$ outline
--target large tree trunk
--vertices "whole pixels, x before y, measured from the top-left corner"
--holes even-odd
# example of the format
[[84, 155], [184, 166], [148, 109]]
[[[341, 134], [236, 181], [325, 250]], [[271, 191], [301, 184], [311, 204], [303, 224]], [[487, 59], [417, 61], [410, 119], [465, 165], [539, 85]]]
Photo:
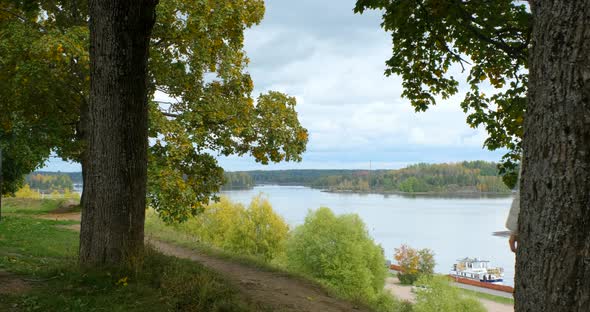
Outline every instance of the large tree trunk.
[[85, 148], [81, 154], [79, 160], [81, 165], [82, 177], [82, 189], [80, 201], [80, 205], [82, 209], [86, 206], [86, 202], [87, 194], [85, 186], [87, 183], [87, 166], [88, 160], [87, 153], [88, 149], [87, 146], [89, 131], [88, 127], [89, 121], [90, 116], [89, 107], [86, 101], [83, 101], [80, 105], [80, 121], [77, 128], [78, 134], [77, 139], [84, 143]]
[[89, 103], [88, 139], [86, 152], [84, 210], [82, 217], [80, 240], [80, 264], [85, 265], [119, 265], [129, 263], [143, 250], [147, 168], [147, 137], [148, 119], [146, 81], [149, 39], [155, 19], [155, 7], [158, 0], [91, 0], [89, 4], [90, 28], [91, 83]]
[[83, 101], [80, 106], [80, 121], [78, 127], [79, 135], [78, 133], [78, 138], [82, 143], [84, 147], [79, 159], [81, 167], [82, 175], [82, 190], [80, 199], [80, 203], [82, 214], [84, 213], [84, 209], [87, 205], [86, 186], [88, 183], [87, 179], [88, 175], [88, 163], [89, 159], [88, 155], [88, 142], [90, 131], [89, 126], [90, 118], [90, 114], [89, 101], [87, 98], [86, 101]]
[[590, 1], [530, 0], [534, 18], [533, 43], [530, 58], [529, 92], [525, 125], [523, 171], [521, 183], [521, 211], [519, 219], [520, 243], [517, 254], [516, 277], [516, 311], [553, 312], [590, 312]]

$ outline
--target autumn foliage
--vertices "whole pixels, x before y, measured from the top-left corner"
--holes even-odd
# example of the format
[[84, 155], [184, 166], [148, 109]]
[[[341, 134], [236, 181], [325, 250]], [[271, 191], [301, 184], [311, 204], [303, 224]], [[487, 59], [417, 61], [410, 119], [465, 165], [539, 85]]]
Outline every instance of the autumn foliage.
[[398, 272], [398, 278], [402, 284], [413, 284], [420, 276], [433, 274], [434, 266], [435, 266], [434, 253], [429, 249], [423, 249], [417, 250], [403, 243], [400, 247], [395, 249], [394, 257], [401, 268], [401, 272]]

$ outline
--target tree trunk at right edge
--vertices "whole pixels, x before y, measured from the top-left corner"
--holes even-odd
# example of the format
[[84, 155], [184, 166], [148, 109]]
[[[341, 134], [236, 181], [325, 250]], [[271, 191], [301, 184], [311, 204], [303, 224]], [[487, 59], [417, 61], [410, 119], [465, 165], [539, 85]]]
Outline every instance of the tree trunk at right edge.
[[515, 308], [516, 312], [590, 312], [590, 1], [530, 0], [534, 23], [532, 36], [533, 44], [531, 51], [528, 101], [525, 121], [523, 169], [521, 184], [521, 210], [519, 218], [520, 243], [517, 250]]
[[84, 173], [85, 184], [83, 209], [80, 238], [80, 265], [85, 266], [95, 266], [112, 265], [119, 266], [132, 265], [135, 258], [143, 251], [145, 207], [146, 203], [148, 110], [147, 101], [147, 66], [149, 42], [155, 19], [156, 0], [89, 0], [91, 74], [88, 122]]

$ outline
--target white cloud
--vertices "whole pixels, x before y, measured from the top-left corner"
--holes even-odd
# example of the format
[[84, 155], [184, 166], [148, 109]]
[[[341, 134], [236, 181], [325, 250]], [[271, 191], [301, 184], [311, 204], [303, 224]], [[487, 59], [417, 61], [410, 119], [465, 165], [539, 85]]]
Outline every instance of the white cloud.
[[[251, 61], [248, 70], [252, 75], [256, 88], [255, 94], [272, 90], [282, 91], [297, 98], [300, 121], [310, 131], [310, 139], [303, 163], [275, 165], [267, 168], [328, 168], [360, 166], [372, 159], [376, 163], [393, 166], [421, 161], [438, 162], [472, 159], [498, 160], [500, 152], [489, 152], [481, 148], [487, 135], [484, 129], [472, 129], [465, 123], [465, 115], [459, 105], [467, 89], [460, 88], [461, 93], [439, 103], [425, 112], [416, 114], [407, 99], [401, 98], [402, 88], [401, 77], [384, 77], [385, 62], [391, 55], [391, 41], [388, 34], [380, 30], [380, 12], [368, 12], [362, 15], [353, 15], [354, 0], [297, 1], [267, 0], [266, 16], [262, 23], [246, 32], [245, 48]], [[221, 164], [231, 170], [263, 168], [249, 158], [220, 158]], [[459, 65], [450, 69], [455, 77], [464, 76]], [[174, 100], [157, 92], [156, 99], [166, 101]]]
[[[250, 69], [258, 91], [278, 90], [294, 96], [298, 99], [298, 110], [301, 122], [310, 132], [309, 153], [349, 152], [364, 151], [376, 154], [391, 150], [465, 149], [470, 151], [463, 154], [478, 158], [496, 157], [497, 153], [491, 154], [481, 149], [486, 134], [484, 129], [472, 129], [465, 123], [465, 115], [459, 105], [465, 93], [459, 94], [445, 101], [439, 100], [438, 105], [423, 113], [416, 113], [406, 99], [401, 98], [402, 89], [400, 76], [384, 77], [385, 61], [391, 56], [391, 42], [389, 36], [379, 28], [380, 18], [378, 13], [353, 15], [354, 1], [291, 2], [275, 0], [267, 2], [267, 18], [261, 25], [246, 34], [246, 49], [251, 59]], [[317, 6], [328, 5], [337, 8], [323, 21], [321, 14], [303, 12], [317, 12]], [[458, 66], [451, 69], [456, 77], [465, 75]], [[439, 161], [447, 161], [442, 154]]]

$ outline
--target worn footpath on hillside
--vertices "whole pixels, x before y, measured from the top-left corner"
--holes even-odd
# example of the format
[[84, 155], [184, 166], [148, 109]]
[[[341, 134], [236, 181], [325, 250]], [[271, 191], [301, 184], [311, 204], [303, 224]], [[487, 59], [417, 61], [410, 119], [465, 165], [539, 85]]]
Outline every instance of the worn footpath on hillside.
[[[332, 296], [323, 289], [314, 283], [279, 272], [273, 272], [229, 260], [223, 259], [196, 251], [149, 238], [149, 243], [164, 254], [192, 260], [200, 263], [206, 267], [221, 274], [231, 283], [235, 285], [245, 297], [274, 311], [299, 311], [322, 312], [371, 311], [366, 308]], [[52, 213], [39, 216], [40, 218], [54, 220], [69, 220], [80, 221], [80, 213], [67, 213]], [[74, 230], [79, 230], [79, 224], [61, 226]]]
[[[172, 244], [149, 238], [149, 243], [165, 254], [196, 261], [219, 273], [232, 283], [249, 299], [268, 307], [274, 311], [324, 311], [328, 312], [337, 311], [370, 311], [365, 308], [329, 295], [326, 291], [311, 282], [290, 276], [284, 273], [267, 271], [259, 268], [206, 254], [202, 252], [177, 246]], [[400, 285], [396, 278], [389, 278], [386, 282], [386, 289], [401, 300], [408, 300], [412, 302], [415, 300], [415, 294], [410, 291], [410, 287]], [[497, 303], [486, 299], [478, 298], [488, 312], [514, 312], [513, 305]], [[45, 219], [80, 221], [80, 213], [63, 211], [38, 216]], [[74, 225], [62, 226], [74, 230], [79, 230], [79, 223]]]

